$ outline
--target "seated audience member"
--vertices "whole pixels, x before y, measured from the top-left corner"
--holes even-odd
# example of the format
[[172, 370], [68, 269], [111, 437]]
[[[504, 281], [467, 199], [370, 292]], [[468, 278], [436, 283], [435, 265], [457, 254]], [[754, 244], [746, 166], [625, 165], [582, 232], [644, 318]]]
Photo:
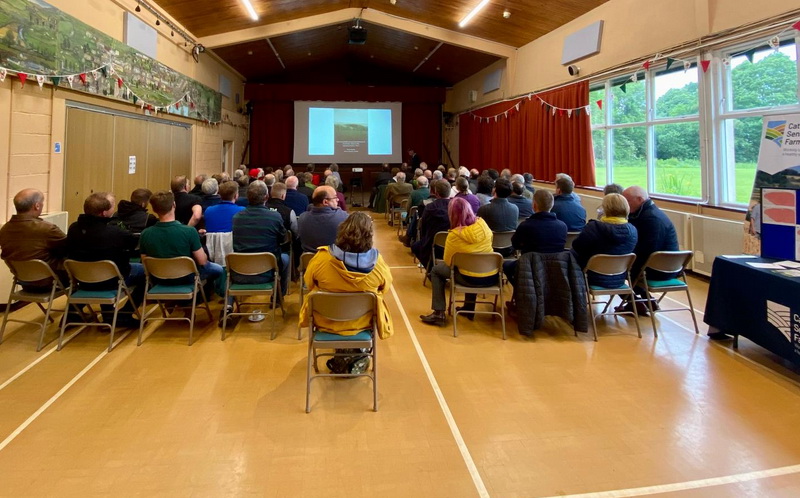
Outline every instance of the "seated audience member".
[[[673, 223], [655, 204], [644, 189], [638, 186], [632, 186], [624, 190], [623, 195], [628, 202], [630, 209], [629, 222], [637, 230], [638, 236], [635, 249], [636, 259], [631, 271], [632, 279], [637, 279], [642, 268], [651, 254], [658, 251], [679, 251], [677, 236]], [[648, 280], [667, 280], [675, 277], [674, 275], [653, 271], [649, 271]], [[643, 295], [643, 289], [639, 289], [639, 294]]]
[[[518, 183], [523, 186], [522, 192], [516, 195], [520, 195], [529, 201], [532, 201], [533, 198], [532, 191], [529, 191], [524, 187], [525, 183], [524, 176], [520, 174], [515, 174], [511, 176], [512, 188], [513, 191], [513, 184]], [[521, 217], [527, 217], [525, 216], [521, 214]], [[512, 191], [512, 197], [514, 194]]]
[[268, 190], [268, 197], [271, 192], [271, 190], [275, 183], [276, 179], [274, 174], [270, 173], [266, 174], [263, 180]]
[[[133, 234], [121, 228], [112, 222], [115, 200], [112, 194], [105, 192], [95, 192], [84, 201], [84, 213], [78, 216], [78, 220], [70, 225], [67, 235], [67, 258], [79, 261], [91, 262], [109, 260], [114, 262], [127, 285], [138, 287], [134, 290], [137, 303], [131, 303], [130, 307], [135, 309], [140, 298], [143, 294], [144, 270], [141, 263], [130, 263], [131, 252], [136, 248], [138, 241]], [[80, 285], [83, 290], [116, 290], [118, 285], [115, 279], [109, 282]], [[130, 315], [119, 316], [117, 324], [121, 326], [138, 326], [139, 322]], [[110, 324], [113, 319], [113, 307], [102, 306], [103, 321]]]
[[131, 233], [140, 234], [144, 229], [157, 223], [158, 219], [147, 211], [147, 205], [153, 193], [148, 189], [141, 188], [133, 191], [130, 200], [122, 200], [118, 203], [117, 210], [113, 217], [121, 222]]
[[[434, 200], [428, 204], [420, 204], [418, 213], [419, 217], [420, 235], [419, 240], [410, 245], [412, 252], [423, 267], [429, 270], [431, 263], [431, 253], [436, 233], [449, 230], [450, 226], [448, 214], [448, 208], [450, 201], [450, 194], [451, 188], [448, 182], [439, 179], [431, 184]], [[442, 253], [436, 256], [441, 257]]]
[[[275, 256], [278, 264], [281, 283], [281, 300], [290, 287], [288, 278], [290, 263], [288, 254], [282, 253], [281, 246], [285, 239], [286, 231], [283, 224], [283, 219], [277, 211], [273, 211], [266, 207], [267, 189], [265, 182], [255, 180], [248, 188], [248, 206], [234, 215], [232, 222], [233, 240], [233, 251], [244, 253], [256, 253], [269, 252]], [[273, 282], [275, 276], [268, 272], [264, 274], [253, 276], [232, 274], [231, 278], [235, 283], [254, 284]], [[229, 302], [225, 304], [230, 310], [233, 301], [231, 297]]]
[[291, 208], [298, 217], [306, 211], [309, 205], [309, 201], [305, 194], [300, 193], [297, 189], [300, 180], [295, 176], [289, 176], [286, 180], [286, 189], [285, 204]]
[[332, 175], [336, 177], [339, 182], [340, 185], [342, 185], [342, 180], [341, 176], [339, 172], [339, 168], [337, 163], [333, 163], [329, 166], [329, 170], [330, 170]]
[[476, 183], [477, 187], [476, 191], [476, 195], [482, 207], [491, 201], [492, 197], [492, 193], [494, 186], [494, 181], [490, 176], [486, 175], [480, 175]]
[[501, 177], [507, 179], [510, 181], [511, 181], [512, 172], [511, 171], [509, 168], [505, 168], [501, 171], [500, 176]]
[[[34, 189], [24, 189], [16, 194], [13, 201], [16, 212], [7, 223], [0, 228], [0, 256], [5, 261], [23, 261], [38, 259], [45, 261], [57, 275], [63, 283], [67, 283], [66, 273], [63, 269], [63, 261], [67, 248], [66, 235], [55, 225], [41, 219], [45, 198], [41, 191]], [[22, 284], [23, 289], [34, 292], [51, 288], [52, 282], [48, 280], [33, 282], [26, 282]]]
[[321, 180], [320, 174], [315, 172], [315, 164], [310, 163], [306, 165], [306, 181], [306, 186], [313, 190], [320, 184]]
[[438, 170], [434, 170], [432, 173], [432, 180], [443, 180], [444, 178], [442, 171]]
[[574, 182], [568, 177], [562, 176], [556, 180], [555, 200], [552, 211], [559, 219], [567, 224], [569, 231], [574, 232], [582, 230], [586, 223], [586, 210], [573, 195]]
[[298, 234], [303, 252], [316, 252], [319, 247], [329, 245], [334, 242], [339, 224], [347, 218], [347, 213], [338, 208], [338, 198], [334, 189], [328, 186], [320, 186], [314, 192], [312, 200], [313, 205], [310, 210], [300, 215], [298, 219]]
[[343, 193], [339, 191], [339, 181], [336, 177], [331, 174], [325, 180], [324, 184], [333, 188], [336, 192], [338, 199], [338, 205], [341, 210], [347, 211], [346, 201]]
[[238, 187], [237, 204], [246, 207], [247, 205], [247, 189], [250, 183], [250, 178], [247, 174], [242, 174], [237, 181]]
[[297, 225], [297, 217], [294, 211], [285, 202], [287, 192], [287, 188], [285, 184], [276, 183], [271, 192], [270, 197], [266, 204], [267, 208], [272, 211], [276, 212], [282, 217], [284, 228], [291, 231], [296, 238], [298, 232]]
[[460, 175], [456, 180], [454, 185], [456, 193], [453, 197], [462, 197], [467, 201], [473, 211], [473, 214], [477, 214], [478, 210], [481, 206], [479, 199], [469, 191], [469, 183], [466, 177]]
[[499, 172], [495, 169], [493, 168], [489, 168], [484, 171], [484, 173], [490, 177], [493, 181], [496, 181], [500, 176]]
[[[575, 184], [570, 175], [569, 175], [565, 173], [557, 173], [555, 177], [555, 179], [556, 183], [559, 179], [563, 178], [568, 180], [572, 182], [573, 186], [573, 189]], [[582, 201], [580, 197], [577, 193], [573, 191], [571, 194], [577, 203], [582, 204]]]
[[180, 223], [192, 227], [197, 226], [202, 217], [202, 200], [199, 196], [188, 193], [188, 184], [186, 176], [175, 176], [171, 183], [171, 190], [174, 197], [175, 207], [175, 219]]
[[[430, 274], [432, 285], [432, 314], [419, 316], [424, 323], [440, 325], [445, 325], [447, 320], [446, 315], [447, 302], [445, 294], [446, 284], [450, 277], [453, 256], [457, 253], [469, 253], [492, 252], [492, 233], [485, 221], [480, 218], [476, 218], [466, 200], [462, 198], [455, 198], [450, 201], [448, 209], [448, 215], [451, 228], [448, 234], [444, 252], [444, 261], [435, 265]], [[481, 286], [487, 286], [497, 284], [499, 276], [496, 270], [485, 273], [478, 274], [456, 271], [456, 282], [462, 285]], [[465, 306], [458, 310], [474, 311], [476, 294], [467, 294]], [[475, 317], [471, 313], [468, 317]]]
[[533, 215], [532, 202], [532, 194], [530, 200], [522, 195], [528, 191], [524, 189], [524, 184], [516, 181], [512, 183], [512, 193], [507, 200], [518, 208], [520, 219], [525, 219]]
[[219, 194], [219, 185], [217, 180], [213, 178], [203, 181], [202, 190], [203, 194], [201, 197], [201, 207], [204, 213], [209, 207], [219, 204], [222, 200]]
[[284, 173], [281, 169], [277, 169], [274, 173], [275, 179], [275, 183], [283, 183], [284, 179]]
[[479, 171], [474, 168], [470, 170], [470, 175], [468, 180], [469, 182], [470, 190], [473, 194], [477, 194], [477, 185], [478, 179], [480, 175]]
[[315, 189], [315, 185], [313, 182], [313, 175], [309, 172], [298, 174], [298, 179], [303, 181], [298, 184], [297, 191], [306, 196], [309, 201], [310, 202]]
[[[616, 183], [612, 183], [605, 186], [603, 190], [603, 195], [605, 196], [612, 193], [618, 194], [622, 194], [624, 190], [623, 187]], [[597, 218], [599, 219], [603, 217], [603, 210], [602, 205], [597, 208]]]
[[[377, 336], [383, 339], [389, 338], [393, 333], [391, 316], [384, 298], [392, 283], [391, 271], [377, 250], [373, 246], [373, 222], [367, 214], [362, 212], [353, 212], [339, 226], [334, 244], [323, 246], [311, 260], [304, 274], [305, 283], [309, 291], [309, 296], [318, 291], [335, 292], [372, 292], [377, 296], [378, 310], [375, 324]], [[318, 329], [324, 332], [348, 336], [354, 335], [369, 328], [372, 322], [372, 312], [357, 319], [343, 322], [330, 320], [323, 315], [315, 314], [314, 322]], [[352, 357], [334, 357], [327, 361], [327, 365], [333, 373], [362, 373], [369, 367], [369, 356], [361, 356], [355, 351]], [[305, 299], [300, 312], [300, 327], [307, 327], [310, 323], [310, 299]]]
[[427, 178], [423, 176], [419, 176], [417, 179], [417, 188], [410, 194], [409, 203], [408, 205], [409, 209], [414, 206], [419, 206], [424, 200], [428, 199], [431, 195], [429, 187], [429, 183]]
[[202, 186], [203, 182], [207, 180], [207, 175], [203, 174], [199, 174], [194, 179], [194, 186], [189, 193], [194, 195], [201, 196], [203, 192], [202, 191]]
[[222, 274], [222, 266], [209, 261], [206, 254], [201, 245], [199, 236], [196, 230], [180, 223], [175, 219], [176, 207], [174, 193], [167, 191], [161, 191], [154, 194], [150, 200], [151, 206], [159, 218], [159, 222], [143, 231], [140, 238], [140, 248], [142, 257], [170, 258], [186, 256], [193, 258], [198, 268], [201, 278], [206, 280], [206, 297], [210, 299], [214, 281]]
[[[591, 220], [573, 242], [571, 250], [581, 268], [585, 268], [590, 258], [597, 254], [619, 255], [632, 253], [637, 243], [637, 230], [632, 224], [628, 222], [629, 208], [626, 198], [619, 194], [613, 193], [604, 196], [602, 203], [604, 215], [600, 220]], [[589, 273], [589, 284], [612, 288], [621, 287], [625, 281], [625, 276], [615, 277]]]
[[427, 178], [429, 181], [429, 183], [432, 179], [432, 176], [433, 172], [429, 169], [423, 169], [423, 176]]
[[[512, 244], [513, 248], [523, 254], [530, 252], [547, 253], [554, 253], [564, 251], [567, 235], [567, 227], [565, 223], [557, 219], [551, 211], [554, 200], [553, 196], [549, 191], [539, 190], [534, 193], [533, 208], [534, 213], [518, 226], [512, 238]], [[513, 287], [516, 283], [517, 260], [505, 262], [503, 266], [504, 272]]]
[[236, 204], [238, 197], [238, 183], [230, 181], [222, 184], [219, 190], [220, 202], [216, 205], [209, 207], [204, 214], [206, 230], [209, 233], [224, 233], [232, 231], [232, 220], [234, 215], [245, 208]]
[[533, 184], [534, 180], [533, 174], [529, 173], [524, 173], [523, 176], [525, 189], [531, 193], [531, 194], [535, 193], [535, 188]]
[[489, 203], [480, 207], [477, 214], [481, 218], [486, 222], [491, 231], [499, 232], [504, 231], [515, 231], [518, 225], [519, 211], [517, 207], [509, 202], [508, 199], [512, 192], [511, 183], [508, 179], [500, 177], [495, 183], [493, 191], [493, 197]]
[[393, 206], [398, 205], [403, 198], [409, 197], [413, 190], [413, 188], [410, 183], [405, 183], [406, 175], [402, 172], [398, 172], [394, 178], [394, 182], [389, 184], [386, 191], [387, 206]]

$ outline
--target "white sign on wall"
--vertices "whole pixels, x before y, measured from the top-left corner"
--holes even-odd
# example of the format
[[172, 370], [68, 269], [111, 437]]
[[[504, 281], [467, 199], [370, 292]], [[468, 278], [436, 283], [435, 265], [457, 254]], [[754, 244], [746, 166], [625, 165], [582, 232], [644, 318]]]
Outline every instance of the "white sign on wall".
[[129, 174], [135, 174], [136, 172], [136, 156], [129, 156]]

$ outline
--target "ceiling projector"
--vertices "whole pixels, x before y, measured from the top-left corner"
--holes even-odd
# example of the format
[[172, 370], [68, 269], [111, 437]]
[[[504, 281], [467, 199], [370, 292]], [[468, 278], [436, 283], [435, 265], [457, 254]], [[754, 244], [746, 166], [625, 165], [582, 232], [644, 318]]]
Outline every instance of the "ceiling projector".
[[367, 35], [367, 29], [360, 25], [360, 19], [357, 19], [354, 25], [348, 27], [349, 36], [348, 43], [354, 45], [362, 45], [366, 43]]

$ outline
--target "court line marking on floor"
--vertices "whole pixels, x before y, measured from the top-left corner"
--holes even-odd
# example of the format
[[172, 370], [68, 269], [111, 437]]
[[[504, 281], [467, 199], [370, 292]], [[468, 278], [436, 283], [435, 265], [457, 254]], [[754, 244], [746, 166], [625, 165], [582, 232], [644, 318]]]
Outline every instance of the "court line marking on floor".
[[401, 303], [393, 285], [390, 289], [398, 307], [412, 342], [423, 366], [425, 372], [432, 387], [436, 397], [460, 452], [470, 474], [474, 484], [480, 496], [486, 498], [490, 496], [469, 451], [446, 401], [418, 340], [402, 304]]
[[393, 269], [419, 269], [419, 266], [415, 265], [413, 266], [391, 266], [388, 268]]
[[617, 498], [649, 495], [695, 489], [699, 489], [729, 484], [733, 484], [768, 478], [800, 473], [800, 464], [725, 476], [667, 484], [589, 493], [566, 495], [558, 495], [558, 498]]
[[[51, 349], [47, 351], [25, 367], [0, 385], [0, 390], [2, 390], [46, 358], [50, 355], [57, 350], [58, 346], [56, 345]], [[67, 337], [65, 342], [69, 341], [82, 331], [82, 329], [80, 329], [75, 332]]]
[[108, 350], [104, 349], [96, 358], [85, 367], [54, 395], [21, 424], [4, 440], [0, 444], [0, 452], [9, 444], [32, 423], [48, 408], [56, 401], [79, 380], [101, 360], [108, 354]]

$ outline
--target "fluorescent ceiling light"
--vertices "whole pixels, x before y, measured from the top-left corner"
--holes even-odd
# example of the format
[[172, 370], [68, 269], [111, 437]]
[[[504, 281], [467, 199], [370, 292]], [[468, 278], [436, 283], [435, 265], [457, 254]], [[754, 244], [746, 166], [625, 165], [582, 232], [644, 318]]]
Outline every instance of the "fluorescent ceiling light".
[[462, 19], [459, 23], [459, 27], [463, 28], [469, 23], [471, 19], [481, 11], [489, 2], [489, 0], [481, 0], [479, 4]]
[[241, 0], [252, 20], [257, 21], [259, 18], [258, 14], [257, 14], [252, 5], [250, 0]]

